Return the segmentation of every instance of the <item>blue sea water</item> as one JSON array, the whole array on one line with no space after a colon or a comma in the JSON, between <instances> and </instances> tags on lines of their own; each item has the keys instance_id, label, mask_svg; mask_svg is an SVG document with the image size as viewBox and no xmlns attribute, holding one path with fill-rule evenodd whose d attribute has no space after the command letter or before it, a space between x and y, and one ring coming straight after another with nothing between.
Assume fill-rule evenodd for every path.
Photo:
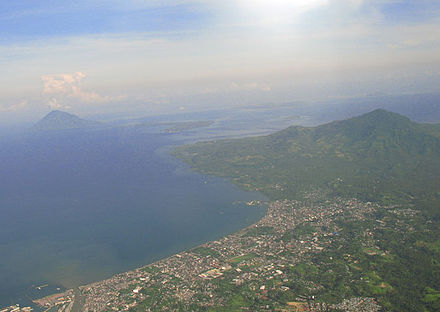
<instances>
[{"instance_id":1,"label":"blue sea water","mask_svg":"<svg viewBox=\"0 0 440 312\"><path fill-rule=\"evenodd\" d=\"M265 207L246 206L245 201L253 199L264 199L261 194L242 191L224 179L205 176L190 171L187 166L169 155L170 145L176 143L175 137L168 134L152 133L139 126L89 130L76 130L31 134L0 141L0 307L14 303L28 304L30 298L40 297L59 288L68 288L107 278L117 273L132 269L235 231L256 221L265 213ZM43 290L35 287L48 284Z\"/></svg>"}]
</instances>

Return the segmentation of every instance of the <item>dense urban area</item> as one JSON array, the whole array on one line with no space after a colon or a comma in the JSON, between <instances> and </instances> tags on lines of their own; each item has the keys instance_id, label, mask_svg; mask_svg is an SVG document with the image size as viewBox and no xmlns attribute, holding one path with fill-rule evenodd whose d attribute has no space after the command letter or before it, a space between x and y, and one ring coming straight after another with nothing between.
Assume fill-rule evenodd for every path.
<instances>
[{"instance_id":1,"label":"dense urban area","mask_svg":"<svg viewBox=\"0 0 440 312\"><path fill-rule=\"evenodd\" d=\"M308 201L283 200L270 203L266 216L257 223L241 231L227 236L138 269L115 276L107 280L81 287L76 296L70 291L36 301L51 311L71 311L73 298L81 297L84 311L263 311L380 311L382 298L394 289L377 272L363 269L365 262L384 261L393 257L389 250L384 249L377 240L375 233L391 227L396 232L414 231L411 225L418 212L407 207L388 206L384 207L368 202L362 202L355 199L346 200L341 198L324 199L317 190L306 195ZM350 245L351 240L361 237L358 246ZM367 293L374 293L374 297L361 296ZM355 223L359 225L355 232L351 226ZM355 284L358 291L349 290ZM260 204L249 201L249 205Z\"/></svg>"}]
</instances>

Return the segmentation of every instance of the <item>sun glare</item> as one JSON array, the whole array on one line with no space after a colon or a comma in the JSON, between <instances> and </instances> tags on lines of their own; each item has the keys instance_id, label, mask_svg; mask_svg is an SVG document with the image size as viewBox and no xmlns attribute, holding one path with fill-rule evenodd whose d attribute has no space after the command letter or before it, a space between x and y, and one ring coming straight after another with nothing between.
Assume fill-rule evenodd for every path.
<instances>
[{"instance_id":1,"label":"sun glare","mask_svg":"<svg viewBox=\"0 0 440 312\"><path fill-rule=\"evenodd\" d=\"M329 0L241 0L242 11L244 15L251 19L253 23L268 27L281 26L295 22L296 17L300 14L317 7L326 5Z\"/></svg>"}]
</instances>

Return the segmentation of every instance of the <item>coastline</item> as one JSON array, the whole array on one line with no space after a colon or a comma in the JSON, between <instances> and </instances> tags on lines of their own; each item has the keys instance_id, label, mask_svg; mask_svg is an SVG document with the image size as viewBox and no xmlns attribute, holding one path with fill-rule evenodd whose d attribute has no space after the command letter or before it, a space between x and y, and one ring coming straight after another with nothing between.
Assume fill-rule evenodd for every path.
<instances>
[{"instance_id":1,"label":"coastline","mask_svg":"<svg viewBox=\"0 0 440 312\"><path fill-rule=\"evenodd\" d=\"M245 203L249 206L267 205L266 212L264 216L252 224L230 234L224 236L218 240L212 240L175 254L163 258L153 262L137 268L113 275L112 277L102 280L94 282L61 292L48 295L41 298L32 300L33 303L43 308L47 311L57 306L62 306L56 311L61 312L79 312L84 311L83 309L85 302L85 297L82 292L88 288L99 287L103 284L112 283L116 281L120 282L121 278L128 278L139 277L139 272L149 267L160 265L175 257L179 258L183 256L183 254L190 252L195 249L202 248L206 245L222 240L230 236L238 235L252 228L257 227L260 222L266 217L269 209L269 201L252 200ZM67 307L64 303L68 303ZM20 310L14 312L19 312Z\"/></svg>"},{"instance_id":2,"label":"coastline","mask_svg":"<svg viewBox=\"0 0 440 312\"><path fill-rule=\"evenodd\" d=\"M161 137L146 145L152 147L140 155L150 155L157 166L145 165L147 172L149 167L157 167L149 174L138 174L146 183L131 182L139 188L126 187L127 192L112 191L110 195L117 194L109 199L104 191L101 195L95 192L89 198L81 193L66 198L61 194L53 198L38 193L38 202L29 196L20 197L36 207L45 208L31 210L39 216L43 216L47 213L53 218L64 222L55 222L51 219L27 218L22 227L32 239L15 244L13 238L4 249L10 256L3 258L1 276L6 278L3 284L5 291L1 291L0 310L9 305L18 304L23 307L31 305L31 299L38 298L57 292L60 287L61 291L107 278L115 274L147 264L232 232L256 221L265 213L265 209L255 209L245 206L244 202L253 198L264 199L263 195L250 193L238 188L228 180L204 175L191 171L185 163L169 155L167 150L161 151L175 142ZM22 252L32 253L33 260L22 260L27 266L22 266L20 261L16 261L15 250ZM48 231L39 231L33 234L31 230L33 224ZM51 285L40 290L32 286L47 283ZM103 199L95 205L95 198ZM61 223L58 230L50 231ZM50 201L46 207L46 198ZM60 217L68 215L65 220ZM80 227L79 233L74 232ZM87 206L93 201L93 206ZM52 254L53 249L58 253Z\"/></svg>"},{"instance_id":3,"label":"coastline","mask_svg":"<svg viewBox=\"0 0 440 312\"><path fill-rule=\"evenodd\" d=\"M326 245L319 241L319 236L329 241L337 240L337 234L322 232L313 233L311 239L306 241L298 240L287 242L279 239L303 224L311 222L325 228L339 218L348 214L355 219L364 218L376 210L378 205L351 199L337 198L310 205L304 202L289 200L282 200L271 202L265 216L255 223L234 233L228 235L218 240L214 240L139 268L119 274L107 279L79 287L85 305L75 304L77 311L130 310L168 307L172 310L181 310L187 307L196 309L226 305L221 285L248 285L248 290L258 298L266 298L265 294L269 289L282 287L277 281L287 280L286 272L291 266L304 260L309 253L320 253ZM66 309L68 305L63 306L54 301L45 305L47 310L57 307L52 311L72 312ZM305 304L304 299L298 298L297 303L300 307ZM375 301L368 301L375 312ZM76 298L70 298L75 302Z\"/></svg>"}]
</instances>

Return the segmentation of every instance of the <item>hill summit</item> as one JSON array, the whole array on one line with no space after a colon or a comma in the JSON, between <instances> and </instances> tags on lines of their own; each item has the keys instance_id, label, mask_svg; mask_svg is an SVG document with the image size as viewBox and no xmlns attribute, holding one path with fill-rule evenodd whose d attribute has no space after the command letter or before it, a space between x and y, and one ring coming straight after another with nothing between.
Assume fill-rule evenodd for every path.
<instances>
[{"instance_id":1,"label":"hill summit","mask_svg":"<svg viewBox=\"0 0 440 312\"><path fill-rule=\"evenodd\" d=\"M90 127L99 125L98 122L82 119L75 115L63 111L55 110L49 113L43 118L39 121L33 126L32 130L42 131L53 130L72 129Z\"/></svg>"},{"instance_id":2,"label":"hill summit","mask_svg":"<svg viewBox=\"0 0 440 312\"><path fill-rule=\"evenodd\" d=\"M440 145L439 126L432 124L418 124L398 114L379 109L363 115L342 121L337 121L311 128L294 126L267 136L241 139L199 143L177 148L175 154L203 173L232 178L234 182L249 189L261 191L271 198L298 198L305 190L317 187L339 196L354 196L362 199L385 202L412 199L416 199L432 203L433 197L437 198L440 185Z\"/></svg>"}]
</instances>

